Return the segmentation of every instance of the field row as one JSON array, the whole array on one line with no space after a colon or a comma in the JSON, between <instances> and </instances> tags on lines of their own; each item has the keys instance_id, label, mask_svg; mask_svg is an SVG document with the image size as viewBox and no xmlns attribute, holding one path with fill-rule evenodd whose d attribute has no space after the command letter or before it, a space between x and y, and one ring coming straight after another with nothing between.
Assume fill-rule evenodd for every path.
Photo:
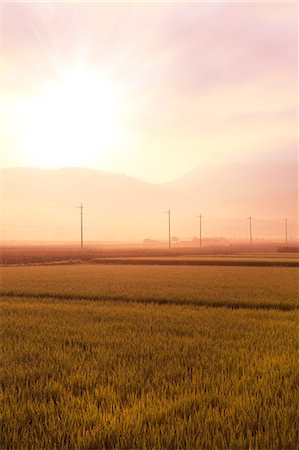
<instances>
[{"instance_id":1,"label":"field row","mask_svg":"<svg viewBox=\"0 0 299 450\"><path fill-rule=\"evenodd\" d=\"M240 246L236 245L228 247L205 247L201 249L197 247L193 247L183 248L177 247L170 250L166 247L162 248L153 247L148 249L143 246L126 247L122 246L113 247L109 246L99 247L88 245L81 251L78 245L52 246L37 245L33 246L0 246L0 264L18 264L43 263L57 261L81 261L88 262L97 258L115 258L119 257L128 258L138 257L143 258L162 258L179 259L189 257L193 257L197 259L216 259L237 258L249 260L298 261L299 254L298 247L282 249L275 244L267 245L253 246L255 247L250 249L246 246Z\"/></svg>"},{"instance_id":2,"label":"field row","mask_svg":"<svg viewBox=\"0 0 299 450\"><path fill-rule=\"evenodd\" d=\"M104 302L21 299L9 297L1 299L1 361L3 365L0 379L2 410L0 448L76 448L81 449L110 448L190 448L297 448L299 424L296 400L298 393L298 311L263 311L161 306ZM85 288L91 283L87 279Z\"/></svg>"},{"instance_id":3,"label":"field row","mask_svg":"<svg viewBox=\"0 0 299 450\"><path fill-rule=\"evenodd\" d=\"M0 270L2 295L44 298L54 297L64 299L81 299L114 300L130 302L178 304L208 306L224 306L238 308L253 308L290 310L298 308L299 304L298 294L299 278L299 270L295 268L261 267L212 267L166 266L86 265L82 264L71 266L45 266L1 267Z\"/></svg>"}]
</instances>

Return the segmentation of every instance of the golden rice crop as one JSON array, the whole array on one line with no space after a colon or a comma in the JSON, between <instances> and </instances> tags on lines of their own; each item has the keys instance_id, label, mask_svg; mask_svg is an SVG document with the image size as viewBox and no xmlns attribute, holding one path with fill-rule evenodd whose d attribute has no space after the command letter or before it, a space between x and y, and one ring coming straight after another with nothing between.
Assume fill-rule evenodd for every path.
<instances>
[{"instance_id":1,"label":"golden rice crop","mask_svg":"<svg viewBox=\"0 0 299 450\"><path fill-rule=\"evenodd\" d=\"M28 448L49 449L143 448L168 449L182 448L277 449L298 448L298 354L298 311L259 310L218 308L198 308L183 306L76 300L39 299L3 297L1 303L1 423L1 448L24 449ZM16 277L15 289L38 289L47 272L40 269L35 271L25 269L24 278ZM52 272L47 267L49 282L47 288L59 292L63 289L79 289L84 278L72 276L67 285L61 284L66 274L56 282ZM82 292L99 279L100 269L96 268L82 286ZM117 275L124 280L124 272ZM108 280L104 286L108 292ZM155 282L160 277L155 273Z\"/></svg>"},{"instance_id":2,"label":"golden rice crop","mask_svg":"<svg viewBox=\"0 0 299 450\"><path fill-rule=\"evenodd\" d=\"M75 265L73 266L45 266L1 267L0 270L2 295L17 295L47 297L98 299L111 299L124 301L195 304L194 305L273 308L286 309L293 309L299 307L298 294L299 272L298 268L272 267L217 267L153 266L95 265Z\"/></svg>"}]
</instances>

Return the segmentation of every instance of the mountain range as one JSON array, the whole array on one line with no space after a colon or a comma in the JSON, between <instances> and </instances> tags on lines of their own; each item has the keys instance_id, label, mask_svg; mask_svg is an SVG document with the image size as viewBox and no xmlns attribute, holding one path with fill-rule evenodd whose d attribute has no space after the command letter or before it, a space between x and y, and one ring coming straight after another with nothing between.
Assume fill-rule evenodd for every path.
<instances>
[{"instance_id":1,"label":"mountain range","mask_svg":"<svg viewBox=\"0 0 299 450\"><path fill-rule=\"evenodd\" d=\"M137 240L148 237L164 239L167 216L163 213L170 208L175 235L190 236L195 235L198 230L196 215L202 213L206 220L210 220L209 233L221 235L238 234L231 226L227 227L231 219L243 221L250 215L257 219L268 221L267 235L272 233L270 223L281 220L286 217L292 222L298 219L298 163L293 161L282 162L270 161L233 164L213 165L198 167L176 180L160 185L142 181L126 175L109 173L99 170L79 168L48 169L18 168L0 169L1 189L1 207L2 213L1 234L3 239L55 239L72 240L77 238L78 230L79 211L75 207L83 203L84 221L86 240ZM241 225L240 236L247 232ZM221 226L219 220L223 221Z\"/></svg>"}]
</instances>

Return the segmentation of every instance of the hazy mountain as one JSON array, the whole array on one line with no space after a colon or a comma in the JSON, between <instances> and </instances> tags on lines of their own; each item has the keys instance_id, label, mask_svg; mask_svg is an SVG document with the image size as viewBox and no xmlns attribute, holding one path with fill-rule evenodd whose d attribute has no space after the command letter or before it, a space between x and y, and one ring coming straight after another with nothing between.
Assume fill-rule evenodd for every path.
<instances>
[{"instance_id":1,"label":"hazy mountain","mask_svg":"<svg viewBox=\"0 0 299 450\"><path fill-rule=\"evenodd\" d=\"M264 218L277 218L282 216L298 218L298 162L294 161L284 162L275 162L258 162L202 166L191 171L182 177L163 186L197 200L198 208L214 216L233 217L251 214Z\"/></svg>"},{"instance_id":2,"label":"hazy mountain","mask_svg":"<svg viewBox=\"0 0 299 450\"><path fill-rule=\"evenodd\" d=\"M121 174L113 174L97 170L78 168L66 168L55 170L46 170L27 168L14 168L10 169L2 169L0 173L3 189L3 196L5 203L46 206L63 206L72 207L81 202L88 206L97 207L101 209L117 209L134 210L142 208L167 209L171 204L175 207L179 202L180 195L171 192L165 187L138 180L138 179Z\"/></svg>"},{"instance_id":3,"label":"hazy mountain","mask_svg":"<svg viewBox=\"0 0 299 450\"><path fill-rule=\"evenodd\" d=\"M45 170L25 168L2 169L0 173L1 185L1 236L5 239L31 239L74 240L79 238L80 212L76 207L82 202L84 206L84 235L87 240L139 240L148 237L167 240L167 217L164 213L170 207L172 211L172 235L183 237L198 235L198 220L195 216L201 212L205 219L205 234L221 236L246 236L247 232L246 216L252 215L256 219L266 219L260 230L260 236L280 235L282 230L280 221L287 216L290 220L298 218L298 172L296 163L272 163L262 163L215 165L200 167L172 182L162 185L151 184L125 175L108 173L98 170L75 168L68 168L56 170ZM232 226L231 218L241 220ZM291 232L295 237L296 229L294 224Z\"/></svg>"},{"instance_id":4,"label":"hazy mountain","mask_svg":"<svg viewBox=\"0 0 299 450\"><path fill-rule=\"evenodd\" d=\"M78 234L79 212L76 208L82 201L84 208L84 224L86 238L90 240L103 239L107 240L140 239L150 236L160 235L159 230L164 230L164 224L167 219L165 212L168 208L179 211L183 208L192 208L192 201L176 192L172 192L165 187L141 181L132 177L120 174L112 174L97 170L78 168L67 168L56 170L46 170L26 168L13 168L0 170L1 188L2 222L4 229L4 238L11 239L31 238L42 235L46 239L76 239Z\"/></svg>"}]
</instances>

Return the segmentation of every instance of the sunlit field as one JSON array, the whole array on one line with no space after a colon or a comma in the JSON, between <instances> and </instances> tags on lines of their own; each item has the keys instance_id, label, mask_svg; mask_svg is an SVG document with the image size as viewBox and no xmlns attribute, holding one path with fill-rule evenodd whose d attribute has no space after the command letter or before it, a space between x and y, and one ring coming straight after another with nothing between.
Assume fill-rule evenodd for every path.
<instances>
[{"instance_id":1,"label":"sunlit field","mask_svg":"<svg viewBox=\"0 0 299 450\"><path fill-rule=\"evenodd\" d=\"M64 299L73 299L108 300L150 303L162 303L207 306L224 306L235 307L293 309L299 307L298 290L299 275L298 268L290 267L223 267L189 266L101 265L78 264L79 265L46 266L0 267L0 274L2 278L1 291L3 295L22 296L41 298L54 297Z\"/></svg>"},{"instance_id":2,"label":"sunlit field","mask_svg":"<svg viewBox=\"0 0 299 450\"><path fill-rule=\"evenodd\" d=\"M299 424L297 403L298 389L298 312L218 308L198 308L187 306L135 304L96 301L2 297L1 306L1 361L3 365L1 375L2 402L1 441L2 448L187 448L297 448Z\"/></svg>"},{"instance_id":3,"label":"sunlit field","mask_svg":"<svg viewBox=\"0 0 299 450\"><path fill-rule=\"evenodd\" d=\"M164 448L266 448L298 448L299 417L296 399L298 395L298 268L294 267L179 266L104 264L20 266L1 267L1 411L1 448Z\"/></svg>"}]
</instances>

